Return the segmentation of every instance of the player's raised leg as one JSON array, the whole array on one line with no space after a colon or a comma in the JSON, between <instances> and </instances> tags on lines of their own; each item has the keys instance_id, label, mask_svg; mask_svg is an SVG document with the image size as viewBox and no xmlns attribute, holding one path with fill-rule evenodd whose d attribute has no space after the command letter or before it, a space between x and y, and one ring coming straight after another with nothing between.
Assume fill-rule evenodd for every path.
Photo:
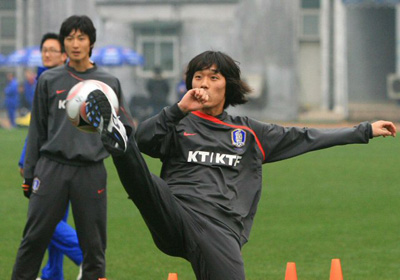
<instances>
[{"instance_id":1,"label":"player's raised leg","mask_svg":"<svg viewBox=\"0 0 400 280\"><path fill-rule=\"evenodd\" d=\"M126 151L127 145L127 137L125 128L107 97L101 90L95 90L89 94L86 103L86 112L88 121L96 128L101 135L103 143L106 149L110 152L115 153L122 152Z\"/></svg>"}]
</instances>

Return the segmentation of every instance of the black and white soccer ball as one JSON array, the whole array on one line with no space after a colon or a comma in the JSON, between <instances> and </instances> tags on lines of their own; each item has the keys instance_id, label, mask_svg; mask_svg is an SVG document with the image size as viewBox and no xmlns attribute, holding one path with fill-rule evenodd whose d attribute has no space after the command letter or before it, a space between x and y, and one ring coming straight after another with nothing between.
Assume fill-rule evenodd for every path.
<instances>
[{"instance_id":1,"label":"black and white soccer ball","mask_svg":"<svg viewBox=\"0 0 400 280\"><path fill-rule=\"evenodd\" d=\"M66 110L67 116L71 123L80 130L86 132L97 132L96 128L94 127L88 122L86 114L86 100L89 94L95 90L99 90L103 92L107 97L117 113L118 115L119 103L118 98L116 94L112 88L105 83L97 80L85 80L76 84L69 92L67 96L66 106Z\"/></svg>"}]
</instances>

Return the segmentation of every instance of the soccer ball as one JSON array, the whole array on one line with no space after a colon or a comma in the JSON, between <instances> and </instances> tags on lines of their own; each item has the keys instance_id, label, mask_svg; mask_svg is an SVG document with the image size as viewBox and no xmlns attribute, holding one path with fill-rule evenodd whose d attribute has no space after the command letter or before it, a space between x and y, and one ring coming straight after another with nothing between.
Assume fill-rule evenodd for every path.
<instances>
[{"instance_id":1,"label":"soccer ball","mask_svg":"<svg viewBox=\"0 0 400 280\"><path fill-rule=\"evenodd\" d=\"M86 112L86 100L88 96L91 92L95 90L99 90L103 92L107 97L111 103L115 110L118 114L119 104L118 97L111 87L103 82L96 80L85 80L76 84L69 92L67 96L66 103L66 110L67 116L71 123L80 130L86 132L97 132L96 128L91 125L87 119Z\"/></svg>"}]
</instances>

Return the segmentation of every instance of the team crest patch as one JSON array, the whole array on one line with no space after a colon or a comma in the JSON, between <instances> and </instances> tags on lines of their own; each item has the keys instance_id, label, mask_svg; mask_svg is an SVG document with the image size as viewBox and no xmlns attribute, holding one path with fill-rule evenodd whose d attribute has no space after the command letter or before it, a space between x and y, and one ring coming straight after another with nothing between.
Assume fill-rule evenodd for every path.
<instances>
[{"instance_id":1,"label":"team crest patch","mask_svg":"<svg viewBox=\"0 0 400 280\"><path fill-rule=\"evenodd\" d=\"M32 185L32 192L37 193L38 189L39 191L40 184L40 180L38 178L34 178Z\"/></svg>"},{"instance_id":2,"label":"team crest patch","mask_svg":"<svg viewBox=\"0 0 400 280\"><path fill-rule=\"evenodd\" d=\"M242 147L245 145L246 137L246 133L244 130L240 129L236 129L231 132L232 144L236 147Z\"/></svg>"}]
</instances>

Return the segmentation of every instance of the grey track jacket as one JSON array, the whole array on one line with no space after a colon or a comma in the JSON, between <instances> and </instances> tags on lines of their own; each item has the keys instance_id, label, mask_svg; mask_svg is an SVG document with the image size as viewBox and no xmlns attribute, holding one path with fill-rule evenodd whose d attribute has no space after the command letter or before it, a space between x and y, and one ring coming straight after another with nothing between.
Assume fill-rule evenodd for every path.
<instances>
[{"instance_id":1,"label":"grey track jacket","mask_svg":"<svg viewBox=\"0 0 400 280\"><path fill-rule=\"evenodd\" d=\"M97 133L85 133L74 127L68 119L65 110L66 97L69 91L74 85L83 80L93 79L103 81L113 89L120 99L120 104L123 108L123 101L121 88L119 80L115 77L100 69L96 65L84 72L78 72L67 65L63 65L46 71L39 78L34 97L34 102L28 136L27 148L24 166L24 174L25 178L33 178L36 164L40 156L45 156L64 164L75 165L79 166L101 161L109 155L104 148L99 136ZM126 122L127 116L122 115L122 119Z\"/></svg>"},{"instance_id":2,"label":"grey track jacket","mask_svg":"<svg viewBox=\"0 0 400 280\"><path fill-rule=\"evenodd\" d=\"M139 148L145 154L161 159L163 163L161 176L168 184L173 194L187 206L210 217L218 220L231 228L238 236L242 245L247 242L260 197L262 184L262 164L290 158L304 153L334 146L355 143L367 143L372 136L372 129L370 124L366 122L352 128L328 129L320 129L289 127L288 128L268 123L263 123L247 117L232 117L225 112L216 118L197 111L184 115L176 105L164 109L160 114L140 124L137 130L136 137Z\"/></svg>"}]
</instances>

